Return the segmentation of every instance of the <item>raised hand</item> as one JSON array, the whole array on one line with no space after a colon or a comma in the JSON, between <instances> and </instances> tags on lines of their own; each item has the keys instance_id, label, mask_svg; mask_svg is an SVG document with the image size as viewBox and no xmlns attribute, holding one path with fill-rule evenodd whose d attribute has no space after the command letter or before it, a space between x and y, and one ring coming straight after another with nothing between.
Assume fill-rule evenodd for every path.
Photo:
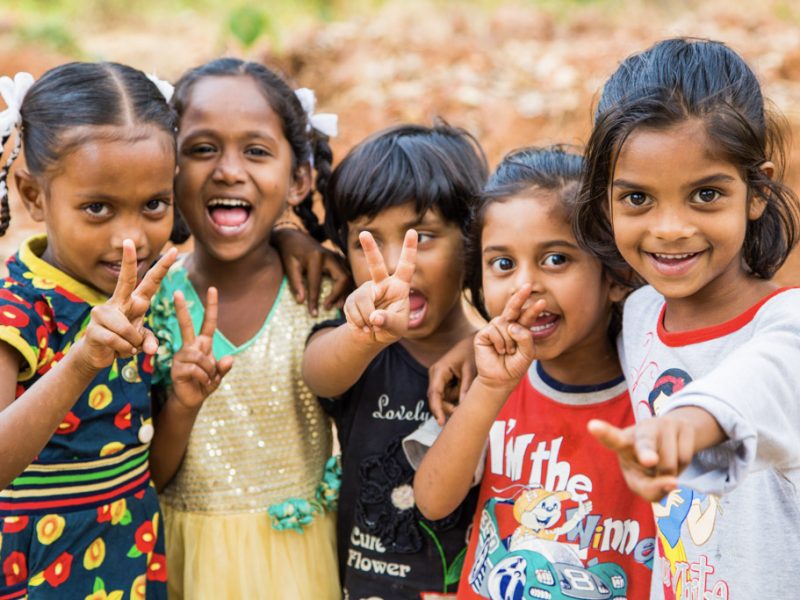
<instances>
[{"instance_id":1,"label":"raised hand","mask_svg":"<svg viewBox=\"0 0 800 600\"><path fill-rule=\"evenodd\" d=\"M526 373L535 356L535 348L530 330L521 323L532 323L545 306L545 301L541 299L533 303L529 302L532 286L526 283L510 297L501 315L491 320L475 337L475 358L478 374L484 384L492 387L513 388Z\"/></svg>"},{"instance_id":2,"label":"raised hand","mask_svg":"<svg viewBox=\"0 0 800 600\"><path fill-rule=\"evenodd\" d=\"M180 291L174 293L174 305L182 339L182 348L174 355L171 369L172 391L174 397L183 407L194 410L218 387L222 379L232 367L233 357L225 356L218 361L213 357L213 336L217 326L218 304L218 294L215 287L208 288L204 317L199 333L195 335L193 323L185 298Z\"/></svg>"},{"instance_id":3,"label":"raised hand","mask_svg":"<svg viewBox=\"0 0 800 600\"><path fill-rule=\"evenodd\" d=\"M418 235L415 230L408 230L406 234L396 270L393 274L389 274L382 256L370 232L361 232L359 237L366 259L371 278L348 296L344 306L344 313L349 325L375 341L388 344L392 343L405 335L408 329L410 284L415 268Z\"/></svg>"},{"instance_id":4,"label":"raised hand","mask_svg":"<svg viewBox=\"0 0 800 600\"><path fill-rule=\"evenodd\" d=\"M677 475L690 463L695 449L693 431L681 421L655 417L622 429L600 420L591 420L588 425L589 432L605 446L617 454L621 470L630 489L650 502L656 502L677 488Z\"/></svg>"},{"instance_id":5,"label":"raised hand","mask_svg":"<svg viewBox=\"0 0 800 600\"><path fill-rule=\"evenodd\" d=\"M144 319L152 298L177 256L177 250L173 248L166 252L137 285L137 259L134 243L130 240L124 240L121 267L114 293L105 304L94 307L84 336L81 342L85 361L90 368L98 370L108 367L116 357L129 357L141 351L151 354L155 353L158 347L157 339L153 333L144 327Z\"/></svg>"}]
</instances>

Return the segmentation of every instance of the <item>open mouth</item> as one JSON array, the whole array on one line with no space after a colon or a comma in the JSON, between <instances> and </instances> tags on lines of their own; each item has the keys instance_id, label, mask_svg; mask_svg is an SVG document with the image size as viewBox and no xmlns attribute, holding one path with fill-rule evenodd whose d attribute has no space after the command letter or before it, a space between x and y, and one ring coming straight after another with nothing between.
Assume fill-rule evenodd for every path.
<instances>
[{"instance_id":1,"label":"open mouth","mask_svg":"<svg viewBox=\"0 0 800 600\"><path fill-rule=\"evenodd\" d=\"M219 232L225 235L229 235L236 234L243 230L248 222L253 208L251 204L245 200L237 198L213 198L207 204L207 211L210 221Z\"/></svg>"},{"instance_id":2,"label":"open mouth","mask_svg":"<svg viewBox=\"0 0 800 600\"><path fill-rule=\"evenodd\" d=\"M428 305L426 297L418 291L412 289L409 294L409 313L408 328L411 329L421 326L427 313L427 307Z\"/></svg>"},{"instance_id":3,"label":"open mouth","mask_svg":"<svg viewBox=\"0 0 800 600\"><path fill-rule=\"evenodd\" d=\"M118 277L121 270L121 261L100 261L100 264L114 276ZM148 263L147 259L137 259L137 263L136 266L138 278L141 279L146 271Z\"/></svg>"},{"instance_id":4,"label":"open mouth","mask_svg":"<svg viewBox=\"0 0 800 600\"><path fill-rule=\"evenodd\" d=\"M561 316L545 311L540 313L534 323L530 328L532 335L535 340L540 340L546 338L554 332L560 323Z\"/></svg>"},{"instance_id":5,"label":"open mouth","mask_svg":"<svg viewBox=\"0 0 800 600\"><path fill-rule=\"evenodd\" d=\"M681 275L688 271L697 261L698 259L705 251L698 252L670 253L662 253L646 252L656 269L662 274L667 275Z\"/></svg>"}]
</instances>

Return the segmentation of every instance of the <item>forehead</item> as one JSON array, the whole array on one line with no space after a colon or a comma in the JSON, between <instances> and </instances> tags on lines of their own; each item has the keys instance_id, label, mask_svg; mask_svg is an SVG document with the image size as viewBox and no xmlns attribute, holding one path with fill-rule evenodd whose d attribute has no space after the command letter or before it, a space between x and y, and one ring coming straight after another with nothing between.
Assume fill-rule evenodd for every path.
<instances>
[{"instance_id":1,"label":"forehead","mask_svg":"<svg viewBox=\"0 0 800 600\"><path fill-rule=\"evenodd\" d=\"M244 75L209 76L201 78L192 85L186 103L186 107L181 117L181 133L190 133L185 131L187 127L199 127L227 130L243 120L251 126L258 126L270 129L282 129L281 121L270 105L263 90L252 77Z\"/></svg>"},{"instance_id":2,"label":"forehead","mask_svg":"<svg viewBox=\"0 0 800 600\"><path fill-rule=\"evenodd\" d=\"M382 231L400 231L405 232L408 228L424 226L431 227L443 227L452 226L456 229L456 225L446 221L438 210L431 209L421 214L417 212L415 201L408 202L387 208L372 216L363 215L353 220L348 222L349 235L357 235L359 230Z\"/></svg>"},{"instance_id":3,"label":"forehead","mask_svg":"<svg viewBox=\"0 0 800 600\"><path fill-rule=\"evenodd\" d=\"M171 190L175 168L175 154L167 134L154 128L142 137L107 139L101 137L87 138L59 160L57 169L50 179L50 185L65 184L82 191L118 196L123 192L132 196L146 196Z\"/></svg>"},{"instance_id":4,"label":"forehead","mask_svg":"<svg viewBox=\"0 0 800 600\"><path fill-rule=\"evenodd\" d=\"M493 202L486 210L483 223L482 238L484 245L488 242L495 244L497 240L534 245L561 239L575 244L575 237L567 217L567 210L559 196L559 192L549 190L533 189L500 201Z\"/></svg>"},{"instance_id":5,"label":"forehead","mask_svg":"<svg viewBox=\"0 0 800 600\"><path fill-rule=\"evenodd\" d=\"M663 128L640 127L631 132L620 148L615 166L614 177L629 176L635 174L640 177L665 177L672 180L688 176L695 177L698 172L710 169L726 168L735 171L735 167L724 159L719 153L714 151L714 145L709 137L704 122L699 119L691 119Z\"/></svg>"}]
</instances>

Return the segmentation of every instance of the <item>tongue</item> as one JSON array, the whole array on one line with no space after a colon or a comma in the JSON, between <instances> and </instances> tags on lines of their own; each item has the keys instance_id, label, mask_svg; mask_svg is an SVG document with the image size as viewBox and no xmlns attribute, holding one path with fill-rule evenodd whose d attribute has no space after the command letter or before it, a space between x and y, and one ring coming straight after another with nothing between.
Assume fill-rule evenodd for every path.
<instances>
[{"instance_id":1,"label":"tongue","mask_svg":"<svg viewBox=\"0 0 800 600\"><path fill-rule=\"evenodd\" d=\"M411 293L409 297L409 308L411 312L416 311L420 309L425 305L426 301L423 295Z\"/></svg>"},{"instance_id":2,"label":"tongue","mask_svg":"<svg viewBox=\"0 0 800 600\"><path fill-rule=\"evenodd\" d=\"M219 226L232 227L236 227L242 225L248 218L248 211L244 208L239 207L235 208L215 208L210 211L210 215L213 222Z\"/></svg>"},{"instance_id":3,"label":"tongue","mask_svg":"<svg viewBox=\"0 0 800 600\"><path fill-rule=\"evenodd\" d=\"M557 315L552 314L538 317L535 322L535 326L540 326L550 324L558 319Z\"/></svg>"}]
</instances>

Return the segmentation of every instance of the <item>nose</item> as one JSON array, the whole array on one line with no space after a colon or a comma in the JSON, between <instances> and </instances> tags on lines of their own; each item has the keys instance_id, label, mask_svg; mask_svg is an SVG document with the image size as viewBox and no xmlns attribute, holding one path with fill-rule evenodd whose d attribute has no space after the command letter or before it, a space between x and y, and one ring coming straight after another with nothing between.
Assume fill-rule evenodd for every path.
<instances>
[{"instance_id":1,"label":"nose","mask_svg":"<svg viewBox=\"0 0 800 600\"><path fill-rule=\"evenodd\" d=\"M225 150L221 154L212 174L212 179L216 182L231 185L241 182L244 178L244 170L242 160L238 152Z\"/></svg>"},{"instance_id":2,"label":"nose","mask_svg":"<svg viewBox=\"0 0 800 600\"><path fill-rule=\"evenodd\" d=\"M684 207L680 205L665 204L658 207L653 213L653 221L651 225L651 231L654 236L663 241L675 241L691 237L695 233L695 228Z\"/></svg>"},{"instance_id":3,"label":"nose","mask_svg":"<svg viewBox=\"0 0 800 600\"><path fill-rule=\"evenodd\" d=\"M514 285L514 290L518 290L526 283L531 285L532 291L532 295L538 294L542 294L545 290L542 274L540 269L536 268L536 265L531 262L526 262L519 265L516 274Z\"/></svg>"},{"instance_id":4,"label":"nose","mask_svg":"<svg viewBox=\"0 0 800 600\"><path fill-rule=\"evenodd\" d=\"M394 273L397 268L402 249L402 243L398 244L394 243L387 243L381 248L381 252L387 271L390 275Z\"/></svg>"},{"instance_id":5,"label":"nose","mask_svg":"<svg viewBox=\"0 0 800 600\"><path fill-rule=\"evenodd\" d=\"M132 215L128 216L120 216L113 230L111 242L112 247L116 249L121 249L125 239L131 239L134 243L138 255L140 255L142 250L146 248L148 244L148 239L141 216L137 215Z\"/></svg>"}]
</instances>

